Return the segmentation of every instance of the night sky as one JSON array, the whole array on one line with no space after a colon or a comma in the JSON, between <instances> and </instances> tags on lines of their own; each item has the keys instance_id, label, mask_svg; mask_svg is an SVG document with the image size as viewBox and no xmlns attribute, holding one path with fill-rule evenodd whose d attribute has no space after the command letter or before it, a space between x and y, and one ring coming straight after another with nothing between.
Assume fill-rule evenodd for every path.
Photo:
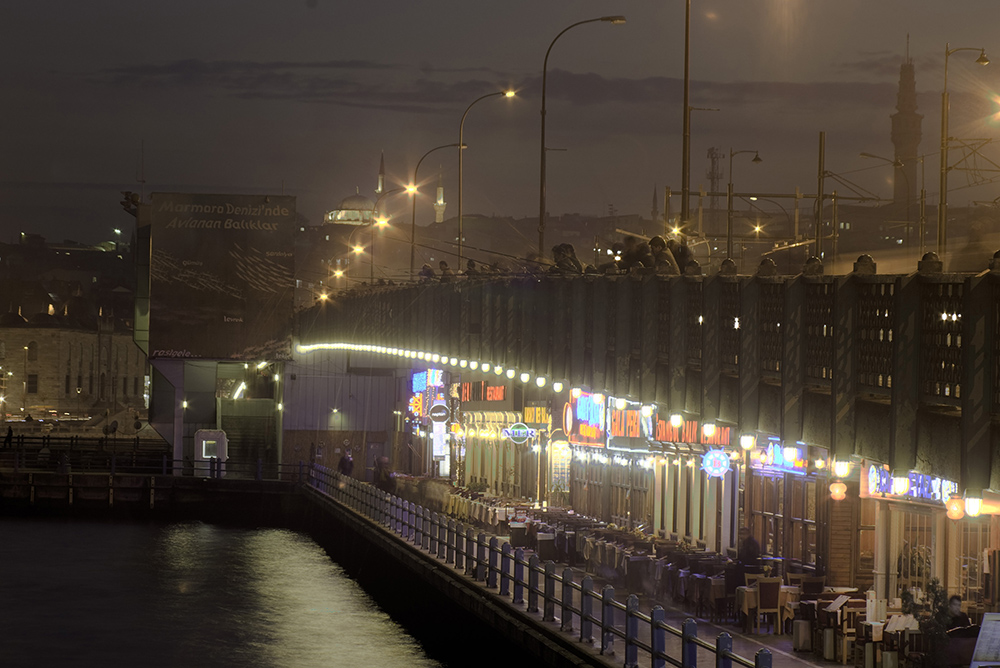
<instances>
[{"instance_id":1,"label":"night sky","mask_svg":"<svg viewBox=\"0 0 1000 668\"><path fill-rule=\"evenodd\" d=\"M173 0L163 3L96 0L85 2L36 0L7 6L0 49L3 93L0 157L0 241L13 241L20 230L42 234L51 240L102 241L132 221L119 207L120 190L287 194L297 196L299 213L313 224L357 188L371 198L382 150L390 185L408 182L419 156L435 146L456 142L462 112L478 96L513 85L518 97L484 99L469 112L465 127L465 213L538 217L540 83L544 52L556 34L575 21L623 13L626 25L595 23L576 27L558 40L549 59L547 145L562 150L548 155L548 210L553 214L650 213L654 186L680 189L684 2L507 1L503 2L333 2L329 0ZM708 147L760 150L761 165L737 155L734 181L738 191L815 192L819 131L826 131L826 167L889 198L892 168L858 156L861 151L891 157L890 122L907 41L915 65L929 193L936 203L944 45L984 48L995 64L976 66L977 51L951 55L952 136L1000 138L1000 36L1000 4L995 0L692 0L691 105L721 110L692 112L691 185L708 187ZM435 182L441 166L451 218L457 213L457 155L449 149L425 159L420 180ZM966 177L955 174L950 202L955 207L1000 196L998 184L959 189ZM434 216L426 202L418 214L422 225ZM1000 148L989 147L986 155L1000 162ZM389 208L409 208L401 196Z\"/></svg>"}]
</instances>

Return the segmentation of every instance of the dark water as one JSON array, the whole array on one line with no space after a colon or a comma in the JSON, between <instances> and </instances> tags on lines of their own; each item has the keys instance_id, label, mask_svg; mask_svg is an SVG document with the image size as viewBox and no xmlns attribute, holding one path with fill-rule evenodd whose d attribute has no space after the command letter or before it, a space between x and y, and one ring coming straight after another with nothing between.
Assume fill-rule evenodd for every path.
<instances>
[{"instance_id":1,"label":"dark water","mask_svg":"<svg viewBox=\"0 0 1000 668\"><path fill-rule=\"evenodd\" d=\"M216 667L334 668L339 666L424 667L439 665L308 537L282 529L234 529L199 523L159 525L0 519L0 668L73 666Z\"/></svg>"}]
</instances>

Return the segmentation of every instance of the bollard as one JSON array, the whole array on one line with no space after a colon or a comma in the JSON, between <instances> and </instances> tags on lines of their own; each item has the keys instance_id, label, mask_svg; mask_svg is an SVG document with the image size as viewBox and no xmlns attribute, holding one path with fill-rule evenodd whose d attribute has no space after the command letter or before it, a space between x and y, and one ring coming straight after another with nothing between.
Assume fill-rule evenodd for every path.
<instances>
[{"instance_id":1,"label":"bollard","mask_svg":"<svg viewBox=\"0 0 1000 668\"><path fill-rule=\"evenodd\" d=\"M543 612L543 621L554 621L555 599L555 564L552 560L545 562L544 573L544 589Z\"/></svg>"},{"instance_id":2,"label":"bollard","mask_svg":"<svg viewBox=\"0 0 1000 668\"><path fill-rule=\"evenodd\" d=\"M762 648L756 653L754 662L755 668L771 668L772 664L772 653L767 649Z\"/></svg>"},{"instance_id":3,"label":"bollard","mask_svg":"<svg viewBox=\"0 0 1000 668\"><path fill-rule=\"evenodd\" d=\"M445 561L449 564L455 564L455 559L456 536L455 529L456 523L454 519L449 518L447 522L446 531L446 554Z\"/></svg>"},{"instance_id":4,"label":"bollard","mask_svg":"<svg viewBox=\"0 0 1000 668\"><path fill-rule=\"evenodd\" d=\"M580 642L592 643L593 639L592 632L592 623L591 619L592 615L593 593L593 580L590 575L586 575L581 582L581 597L580 606L581 606Z\"/></svg>"},{"instance_id":5,"label":"bollard","mask_svg":"<svg viewBox=\"0 0 1000 668\"><path fill-rule=\"evenodd\" d=\"M510 577L511 557L513 549L509 543L505 542L502 547L501 554L500 581L500 596L507 597L510 593Z\"/></svg>"},{"instance_id":6,"label":"bollard","mask_svg":"<svg viewBox=\"0 0 1000 668\"><path fill-rule=\"evenodd\" d=\"M437 512L430 513L429 525L429 538L428 551L433 555L438 553L438 545L439 521Z\"/></svg>"},{"instance_id":7,"label":"bollard","mask_svg":"<svg viewBox=\"0 0 1000 668\"><path fill-rule=\"evenodd\" d=\"M464 570L465 564L465 531L463 523L456 523L454 531L455 550L454 565L456 569L460 571Z\"/></svg>"},{"instance_id":8,"label":"bollard","mask_svg":"<svg viewBox=\"0 0 1000 668\"><path fill-rule=\"evenodd\" d=\"M537 555L533 554L530 558L528 564L528 599L527 612L538 612L538 588L539 566L540 561Z\"/></svg>"},{"instance_id":9,"label":"bollard","mask_svg":"<svg viewBox=\"0 0 1000 668\"><path fill-rule=\"evenodd\" d=\"M524 549L519 547L514 552L513 598L512 602L519 605L524 602L523 596L524 586Z\"/></svg>"},{"instance_id":10,"label":"bollard","mask_svg":"<svg viewBox=\"0 0 1000 668\"><path fill-rule=\"evenodd\" d=\"M413 535L413 544L421 548L423 544L423 509L419 506L415 506L412 513L415 529Z\"/></svg>"},{"instance_id":11,"label":"bollard","mask_svg":"<svg viewBox=\"0 0 1000 668\"><path fill-rule=\"evenodd\" d=\"M614 587L610 585L606 585L602 591L601 642L601 655L613 654L614 650L614 634L612 630L614 626Z\"/></svg>"},{"instance_id":12,"label":"bollard","mask_svg":"<svg viewBox=\"0 0 1000 668\"><path fill-rule=\"evenodd\" d=\"M697 637L697 624L693 618L688 618L683 622L682 629L681 663L684 668L695 668L697 665L697 645L691 640Z\"/></svg>"},{"instance_id":13,"label":"bollard","mask_svg":"<svg viewBox=\"0 0 1000 668\"><path fill-rule=\"evenodd\" d=\"M652 668L665 668L666 662L664 657L666 650L666 630L663 625L665 621L665 612L661 605L657 605L652 608L650 615L651 621L651 646Z\"/></svg>"},{"instance_id":14,"label":"bollard","mask_svg":"<svg viewBox=\"0 0 1000 668\"><path fill-rule=\"evenodd\" d=\"M634 594L630 594L626 600L625 623L625 655L624 668L637 668L638 664L638 649L637 645L639 628L638 623L638 616L639 608L638 597Z\"/></svg>"},{"instance_id":15,"label":"bollard","mask_svg":"<svg viewBox=\"0 0 1000 668\"><path fill-rule=\"evenodd\" d=\"M562 575L562 588L561 621L560 630L572 632L573 628L573 623L572 614L574 574L572 568L564 568Z\"/></svg>"},{"instance_id":16,"label":"bollard","mask_svg":"<svg viewBox=\"0 0 1000 668\"><path fill-rule=\"evenodd\" d=\"M407 540L411 540L413 535L412 510L413 504L404 500L401 504L403 511L402 517L403 529L403 537Z\"/></svg>"},{"instance_id":17,"label":"bollard","mask_svg":"<svg viewBox=\"0 0 1000 668\"><path fill-rule=\"evenodd\" d=\"M498 550L499 540L494 536L489 539L488 567L486 575L486 583L488 588L492 589L497 587L497 569Z\"/></svg>"},{"instance_id":18,"label":"bollard","mask_svg":"<svg viewBox=\"0 0 1000 668\"><path fill-rule=\"evenodd\" d=\"M733 647L733 643L731 635L727 632L723 632L717 637L716 646L716 668L731 668L732 661L729 655L732 651Z\"/></svg>"},{"instance_id":19,"label":"bollard","mask_svg":"<svg viewBox=\"0 0 1000 668\"><path fill-rule=\"evenodd\" d=\"M486 533L480 532L477 537L477 560L475 574L475 580L480 581L485 581L487 561L487 548L488 544L486 538Z\"/></svg>"}]
</instances>

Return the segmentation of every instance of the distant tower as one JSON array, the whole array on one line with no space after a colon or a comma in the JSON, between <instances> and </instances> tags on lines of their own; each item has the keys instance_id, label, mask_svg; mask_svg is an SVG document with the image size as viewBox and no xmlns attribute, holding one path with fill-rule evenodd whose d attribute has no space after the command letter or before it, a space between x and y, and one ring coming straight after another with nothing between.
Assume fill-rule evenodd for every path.
<instances>
[{"instance_id":1,"label":"distant tower","mask_svg":"<svg viewBox=\"0 0 1000 668\"><path fill-rule=\"evenodd\" d=\"M439 178L436 199L434 206L435 212L435 223L443 223L446 207L446 203L444 198L443 177L439 168Z\"/></svg>"},{"instance_id":2,"label":"distant tower","mask_svg":"<svg viewBox=\"0 0 1000 668\"><path fill-rule=\"evenodd\" d=\"M658 209L657 190L655 185L654 185L652 201L651 218L651 222L656 223L661 222Z\"/></svg>"},{"instance_id":3,"label":"distant tower","mask_svg":"<svg viewBox=\"0 0 1000 668\"><path fill-rule=\"evenodd\" d=\"M921 123L923 116L917 113L917 98L916 94L914 66L908 52L908 36L906 58L900 69L899 89L897 95L897 113L891 115L891 140L894 145L895 159L903 166L895 168L893 201L896 206L903 209L919 193L919 183L917 179L917 167L921 137Z\"/></svg>"},{"instance_id":4,"label":"distant tower","mask_svg":"<svg viewBox=\"0 0 1000 668\"><path fill-rule=\"evenodd\" d=\"M380 164L378 176L377 187L375 191L375 195L382 195L384 191L385 172L384 163L384 152L383 150L380 160Z\"/></svg>"},{"instance_id":5,"label":"distant tower","mask_svg":"<svg viewBox=\"0 0 1000 668\"><path fill-rule=\"evenodd\" d=\"M718 147L710 147L706 156L710 159L710 170L705 174L710 183L710 192L715 193L720 191L723 176L721 168L721 162L724 156ZM709 205L711 210L716 210L718 207L718 196L714 194L710 197Z\"/></svg>"}]
</instances>

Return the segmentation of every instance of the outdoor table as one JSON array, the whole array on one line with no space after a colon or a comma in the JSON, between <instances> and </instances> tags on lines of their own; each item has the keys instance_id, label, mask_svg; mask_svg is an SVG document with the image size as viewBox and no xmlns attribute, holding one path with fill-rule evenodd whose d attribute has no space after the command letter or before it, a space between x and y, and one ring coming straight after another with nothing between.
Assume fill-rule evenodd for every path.
<instances>
[{"instance_id":1,"label":"outdoor table","mask_svg":"<svg viewBox=\"0 0 1000 668\"><path fill-rule=\"evenodd\" d=\"M801 593L798 586L782 585L779 590L778 608L780 612L778 628L783 629L785 619L790 619L794 617L794 611L787 606L789 602L797 602ZM749 611L757 609L757 586L739 586L736 590L736 607L745 617L749 618Z\"/></svg>"}]
</instances>

